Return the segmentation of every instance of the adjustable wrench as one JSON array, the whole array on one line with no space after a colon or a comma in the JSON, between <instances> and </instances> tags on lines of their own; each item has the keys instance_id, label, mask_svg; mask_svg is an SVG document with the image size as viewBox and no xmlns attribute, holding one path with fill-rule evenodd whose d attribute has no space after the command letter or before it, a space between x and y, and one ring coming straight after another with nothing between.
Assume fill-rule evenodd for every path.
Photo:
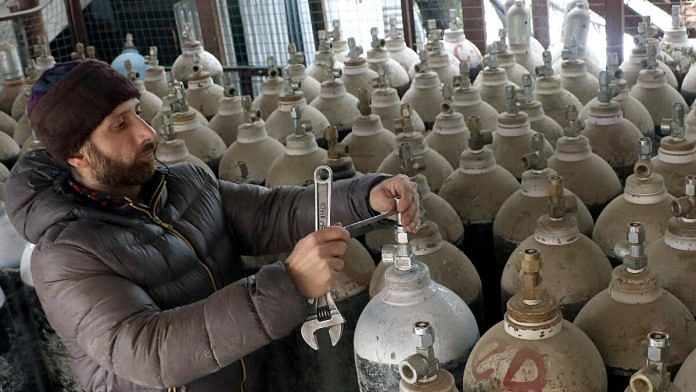
<instances>
[{"instance_id":1,"label":"adjustable wrench","mask_svg":"<svg viewBox=\"0 0 696 392\"><path fill-rule=\"evenodd\" d=\"M318 346L315 334L318 329L328 328L332 346L335 346L341 338L343 329L344 319L337 308L330 292L327 292L324 296L313 299L313 309L301 328L301 333L304 340L311 348L318 350ZM315 230L320 230L330 226L332 175L331 167L325 166L319 166L314 173L315 195Z\"/></svg>"}]
</instances>

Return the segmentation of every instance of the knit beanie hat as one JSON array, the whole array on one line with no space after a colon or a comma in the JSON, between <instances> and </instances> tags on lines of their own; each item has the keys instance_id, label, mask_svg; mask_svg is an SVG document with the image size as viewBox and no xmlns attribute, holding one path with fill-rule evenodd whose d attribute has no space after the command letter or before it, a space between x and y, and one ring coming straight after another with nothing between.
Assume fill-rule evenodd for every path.
<instances>
[{"instance_id":1,"label":"knit beanie hat","mask_svg":"<svg viewBox=\"0 0 696 392\"><path fill-rule=\"evenodd\" d=\"M119 105L133 98L138 98L140 94L136 87L126 78L113 69L106 63L95 60L77 60L60 64L44 72L33 86L27 108L27 113L32 130L45 147L48 153L60 164L67 165L68 158L77 152L101 122Z\"/></svg>"}]
</instances>

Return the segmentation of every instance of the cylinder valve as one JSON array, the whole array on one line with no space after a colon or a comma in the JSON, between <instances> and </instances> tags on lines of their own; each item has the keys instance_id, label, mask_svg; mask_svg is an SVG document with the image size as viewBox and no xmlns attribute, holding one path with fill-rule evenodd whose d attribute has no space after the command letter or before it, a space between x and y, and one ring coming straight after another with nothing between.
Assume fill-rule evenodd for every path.
<instances>
[{"instance_id":1,"label":"cylinder valve","mask_svg":"<svg viewBox=\"0 0 696 392\"><path fill-rule=\"evenodd\" d=\"M433 347L435 339L435 333L430 323L425 321L417 321L414 325L413 332L417 339L417 344L416 346L417 352L403 360L399 364L399 370L402 380L410 384L415 384L416 382L425 383L432 381L437 377L439 366L439 361L435 356Z\"/></svg>"}]
</instances>

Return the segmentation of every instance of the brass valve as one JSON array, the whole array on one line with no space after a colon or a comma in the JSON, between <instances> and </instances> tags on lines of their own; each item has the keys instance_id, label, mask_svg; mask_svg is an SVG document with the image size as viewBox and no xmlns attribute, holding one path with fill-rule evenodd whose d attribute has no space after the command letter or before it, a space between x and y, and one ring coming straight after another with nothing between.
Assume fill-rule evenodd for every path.
<instances>
[{"instance_id":1,"label":"brass valve","mask_svg":"<svg viewBox=\"0 0 696 392\"><path fill-rule=\"evenodd\" d=\"M411 355L399 363L399 372L403 380L408 384L423 383L431 382L436 379L439 369L439 362L435 355L434 351L435 333L430 323L426 321L417 321L414 325L413 332L417 340L416 350L416 354Z\"/></svg>"},{"instance_id":2,"label":"brass valve","mask_svg":"<svg viewBox=\"0 0 696 392\"><path fill-rule=\"evenodd\" d=\"M670 206L673 216L680 218L691 219L696 219L696 175L688 175L685 179L685 196L680 197L672 201Z\"/></svg>"},{"instance_id":3,"label":"brass valve","mask_svg":"<svg viewBox=\"0 0 696 392\"><path fill-rule=\"evenodd\" d=\"M565 136L570 137L577 138L583 130L584 126L583 122L578 117L578 113L577 108L573 105L567 105L566 110L566 116L567 124L564 130Z\"/></svg>"},{"instance_id":4,"label":"brass valve","mask_svg":"<svg viewBox=\"0 0 696 392\"><path fill-rule=\"evenodd\" d=\"M573 213L577 211L577 200L575 196L571 195L564 195L564 188L562 176L555 175L550 177L549 190L549 217L553 219L560 219L564 217L569 213Z\"/></svg>"},{"instance_id":5,"label":"brass valve","mask_svg":"<svg viewBox=\"0 0 696 392\"><path fill-rule=\"evenodd\" d=\"M327 142L328 146L327 153L328 158L335 160L344 157L348 156L349 146L338 143L338 129L334 126L328 126L325 130L325 138Z\"/></svg>"},{"instance_id":6,"label":"brass valve","mask_svg":"<svg viewBox=\"0 0 696 392\"><path fill-rule=\"evenodd\" d=\"M639 141L638 147L639 159L634 166L634 175L641 179L646 179L651 177L652 171L651 155L652 153L652 143L651 139L646 137L642 137Z\"/></svg>"},{"instance_id":7,"label":"brass valve","mask_svg":"<svg viewBox=\"0 0 696 392\"><path fill-rule=\"evenodd\" d=\"M481 120L479 116L470 116L467 121L467 126L469 130L470 134L469 143L469 148L474 151L482 150L485 145L492 143L492 133L488 130L481 130Z\"/></svg>"},{"instance_id":8,"label":"brass valve","mask_svg":"<svg viewBox=\"0 0 696 392\"><path fill-rule=\"evenodd\" d=\"M652 331L647 336L647 350L646 365L630 377L630 390L634 392L650 391L659 392L669 390L670 380L670 374L666 368L667 358L669 354L670 340L669 334L659 331Z\"/></svg>"},{"instance_id":9,"label":"brass valve","mask_svg":"<svg viewBox=\"0 0 696 392\"><path fill-rule=\"evenodd\" d=\"M526 170L538 170L536 171L544 170L547 166L547 159L543 152L544 148L544 142L545 140L543 135L539 133L535 133L532 138L530 147L532 152L526 154L522 157L523 163Z\"/></svg>"},{"instance_id":10,"label":"brass valve","mask_svg":"<svg viewBox=\"0 0 696 392\"><path fill-rule=\"evenodd\" d=\"M522 288L522 295L523 303L532 306L537 304L543 300L544 296L544 289L541 287L542 279L540 272L542 260L539 251L535 249L526 249L523 253L521 262L520 277Z\"/></svg>"},{"instance_id":11,"label":"brass valve","mask_svg":"<svg viewBox=\"0 0 696 392\"><path fill-rule=\"evenodd\" d=\"M367 89L363 88L359 88L358 93L358 97L359 101L357 106L362 116L368 116L372 114L371 103L371 98L370 94Z\"/></svg>"},{"instance_id":12,"label":"brass valve","mask_svg":"<svg viewBox=\"0 0 696 392\"><path fill-rule=\"evenodd\" d=\"M547 49L542 54L544 66L535 66L535 74L539 77L550 77L554 75L554 72L552 66L552 61L551 54Z\"/></svg>"},{"instance_id":13,"label":"brass valve","mask_svg":"<svg viewBox=\"0 0 696 392\"><path fill-rule=\"evenodd\" d=\"M517 100L516 89L514 85L509 85L505 87L505 101L506 113L510 115L514 115L519 114L520 110L517 104Z\"/></svg>"},{"instance_id":14,"label":"brass valve","mask_svg":"<svg viewBox=\"0 0 696 392\"><path fill-rule=\"evenodd\" d=\"M663 119L660 128L662 135L665 136L669 135L673 138L678 139L684 139L686 131L684 120L684 112L685 110L683 104L676 102L672 104L671 118L667 118Z\"/></svg>"}]
</instances>

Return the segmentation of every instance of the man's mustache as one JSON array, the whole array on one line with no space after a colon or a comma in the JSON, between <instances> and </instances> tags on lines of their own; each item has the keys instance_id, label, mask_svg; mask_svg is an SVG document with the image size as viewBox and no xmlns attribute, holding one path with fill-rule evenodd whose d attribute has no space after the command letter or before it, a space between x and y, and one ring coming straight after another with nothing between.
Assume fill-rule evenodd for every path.
<instances>
[{"instance_id":1,"label":"man's mustache","mask_svg":"<svg viewBox=\"0 0 696 392\"><path fill-rule=\"evenodd\" d=\"M153 142L147 142L147 143L143 145L142 150L140 154L143 155L144 155L147 153L153 152L156 150L157 144Z\"/></svg>"}]
</instances>

